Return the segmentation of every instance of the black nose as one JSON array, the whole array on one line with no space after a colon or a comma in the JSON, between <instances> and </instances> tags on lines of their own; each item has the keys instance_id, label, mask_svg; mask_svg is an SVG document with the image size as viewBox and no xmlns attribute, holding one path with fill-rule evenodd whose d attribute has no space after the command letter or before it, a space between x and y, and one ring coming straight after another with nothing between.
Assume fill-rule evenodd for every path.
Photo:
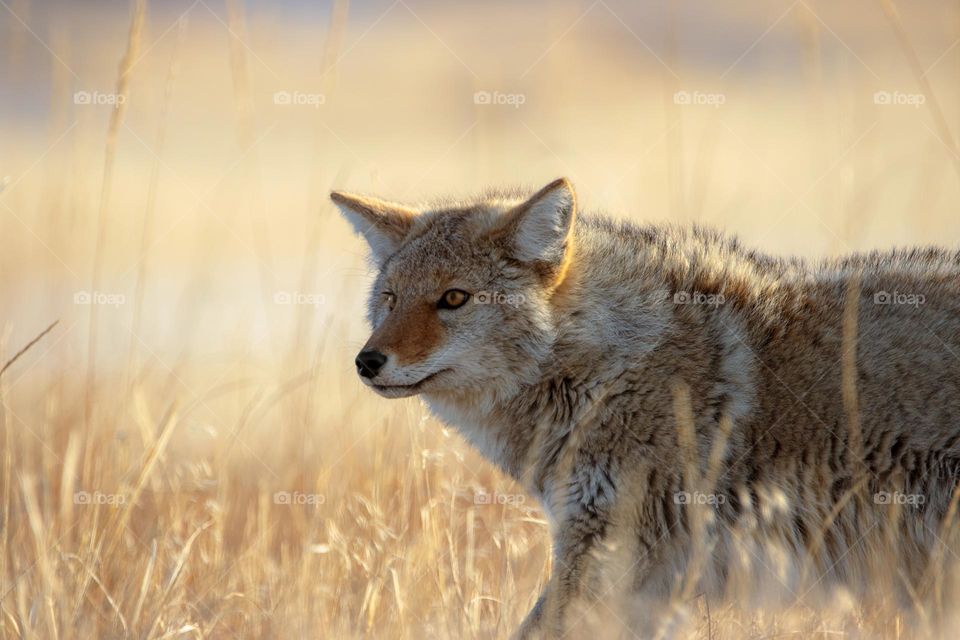
<instances>
[{"instance_id":1,"label":"black nose","mask_svg":"<svg viewBox=\"0 0 960 640\"><path fill-rule=\"evenodd\" d=\"M366 378L374 378L387 360L387 356L376 350L364 350L359 353L355 360L359 375Z\"/></svg>"}]
</instances>

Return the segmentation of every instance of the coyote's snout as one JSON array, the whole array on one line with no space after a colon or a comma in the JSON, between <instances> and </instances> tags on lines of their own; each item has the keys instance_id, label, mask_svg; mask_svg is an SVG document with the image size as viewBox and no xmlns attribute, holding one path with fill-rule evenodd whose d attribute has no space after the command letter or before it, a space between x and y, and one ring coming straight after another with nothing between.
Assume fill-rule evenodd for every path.
<instances>
[{"instance_id":1,"label":"coyote's snout","mask_svg":"<svg viewBox=\"0 0 960 640\"><path fill-rule=\"evenodd\" d=\"M555 560L550 581L519 633L559 635L576 622L570 606L608 600L613 589L633 594L648 605L623 616L636 629L656 630L671 593L725 593L732 564L757 556L758 582L764 582L762 549L744 545L759 535L770 535L795 564L774 577L791 594L811 572L816 585L840 581L855 590L864 585L880 549L897 542L895 575L914 599L928 590L930 550L953 534L945 520L960 473L960 253L930 248L857 255L815 264L763 255L708 230L635 225L579 214L572 184L560 178L535 193L497 192L481 198L416 208L334 191L331 197L369 245L378 271L368 304L373 333L355 360L362 381L383 397L422 395L433 411L538 498L551 520ZM678 591L678 575L696 581Z\"/></svg>"}]
</instances>

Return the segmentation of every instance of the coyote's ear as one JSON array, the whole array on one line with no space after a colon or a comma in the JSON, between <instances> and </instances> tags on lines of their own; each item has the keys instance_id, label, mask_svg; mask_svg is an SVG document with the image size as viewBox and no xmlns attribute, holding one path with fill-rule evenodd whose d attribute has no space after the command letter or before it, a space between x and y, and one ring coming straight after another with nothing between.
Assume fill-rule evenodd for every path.
<instances>
[{"instance_id":1,"label":"coyote's ear","mask_svg":"<svg viewBox=\"0 0 960 640\"><path fill-rule=\"evenodd\" d=\"M561 268L565 261L576 211L576 199L572 185L566 178L560 178L547 185L526 201L508 213L508 229L512 235L514 256L521 261L543 263L555 269Z\"/></svg>"},{"instance_id":2,"label":"coyote's ear","mask_svg":"<svg viewBox=\"0 0 960 640\"><path fill-rule=\"evenodd\" d=\"M395 253L412 227L416 211L398 204L388 202L373 198L334 191L330 195L331 199L337 206L356 232L366 239L378 264L382 264Z\"/></svg>"}]
</instances>

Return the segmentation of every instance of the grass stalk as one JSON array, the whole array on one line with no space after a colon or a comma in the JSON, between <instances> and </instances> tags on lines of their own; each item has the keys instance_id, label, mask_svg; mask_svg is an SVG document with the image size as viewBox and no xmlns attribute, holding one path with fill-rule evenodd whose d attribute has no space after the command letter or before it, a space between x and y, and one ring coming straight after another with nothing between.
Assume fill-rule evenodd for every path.
<instances>
[{"instance_id":1,"label":"grass stalk","mask_svg":"<svg viewBox=\"0 0 960 640\"><path fill-rule=\"evenodd\" d=\"M89 295L94 297L101 287L103 264L106 247L115 164L117 139L126 114L133 68L138 58L141 47L147 7L146 0L134 0L128 32L126 50L120 62L115 91L117 103L111 113L106 136L102 181L96 223L96 235ZM90 304L89 328L87 354L87 391L85 405L85 425L90 428L93 417L97 366L98 304Z\"/></svg>"}]
</instances>

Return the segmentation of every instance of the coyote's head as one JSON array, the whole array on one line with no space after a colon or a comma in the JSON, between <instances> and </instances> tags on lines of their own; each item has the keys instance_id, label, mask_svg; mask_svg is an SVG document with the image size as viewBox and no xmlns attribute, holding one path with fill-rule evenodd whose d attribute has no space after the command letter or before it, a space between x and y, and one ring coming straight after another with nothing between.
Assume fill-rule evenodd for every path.
<instances>
[{"instance_id":1,"label":"coyote's head","mask_svg":"<svg viewBox=\"0 0 960 640\"><path fill-rule=\"evenodd\" d=\"M552 344L554 329L551 298L564 278L572 253L572 231L576 208L574 190L566 179L558 179L528 198L501 194L468 202L420 209L336 191L330 195L357 232L366 238L379 271L369 298L369 317L374 331L356 359L358 375L381 396L396 398L418 394L467 394L479 391L506 392L535 377Z\"/></svg>"}]
</instances>

